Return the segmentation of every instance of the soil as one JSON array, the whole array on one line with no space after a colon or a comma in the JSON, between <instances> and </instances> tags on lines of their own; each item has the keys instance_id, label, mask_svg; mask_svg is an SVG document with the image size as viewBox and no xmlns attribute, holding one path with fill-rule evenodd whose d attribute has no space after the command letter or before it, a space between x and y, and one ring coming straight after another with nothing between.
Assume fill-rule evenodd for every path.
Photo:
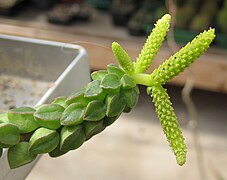
<instances>
[{"instance_id":1,"label":"soil","mask_svg":"<svg viewBox=\"0 0 227 180\"><path fill-rule=\"evenodd\" d=\"M4 75L0 75L0 111L1 113L13 108L23 106L35 106L35 105L42 96L52 85L52 83L50 82L41 81L24 78L16 76Z\"/></svg>"}]
</instances>

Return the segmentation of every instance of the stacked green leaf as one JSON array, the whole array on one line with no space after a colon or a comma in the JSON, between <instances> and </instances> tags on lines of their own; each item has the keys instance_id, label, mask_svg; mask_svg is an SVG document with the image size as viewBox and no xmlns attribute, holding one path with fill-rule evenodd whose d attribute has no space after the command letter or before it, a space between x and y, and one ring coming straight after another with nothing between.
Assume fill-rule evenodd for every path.
<instances>
[{"instance_id":1,"label":"stacked green leaf","mask_svg":"<svg viewBox=\"0 0 227 180\"><path fill-rule=\"evenodd\" d=\"M103 131L106 127L110 125L120 116L122 112L129 112L137 104L139 93L138 88L133 79L120 68L116 65L111 64L107 66L107 70L98 71L91 74L93 81L81 89L73 93L68 97L58 97L50 104L45 104L35 108L25 107L16 108L11 110L6 114L0 116L1 119L7 119L7 122L1 121L0 128L0 151L2 154L2 148L9 148L8 153L8 160L11 168L16 168L31 162L35 159L38 154L48 153L52 157L58 157L70 151L79 148L86 140Z\"/></svg>"}]
</instances>

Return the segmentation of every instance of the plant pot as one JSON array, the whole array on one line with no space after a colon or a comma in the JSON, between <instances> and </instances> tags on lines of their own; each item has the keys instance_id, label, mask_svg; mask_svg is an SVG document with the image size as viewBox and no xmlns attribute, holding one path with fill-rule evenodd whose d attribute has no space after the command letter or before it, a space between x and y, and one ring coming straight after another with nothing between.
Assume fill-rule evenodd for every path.
<instances>
[{"instance_id":1,"label":"plant pot","mask_svg":"<svg viewBox=\"0 0 227 180\"><path fill-rule=\"evenodd\" d=\"M40 40L12 36L0 35L0 51L1 55L0 66L0 81L3 76L8 78L12 77L11 80L19 79L13 87L1 91L1 95L3 93L12 95L16 94L14 101L15 101L15 106L24 105L23 102L25 98L27 106L36 106L45 103L49 103L59 96L68 95L87 84L90 80L90 73L86 51L81 47L76 45ZM0 179L9 180L15 180L13 179L21 180L25 178L37 161L16 169L11 170L8 164L6 151L4 151L0 161ZM7 85L9 86L13 82L8 81ZM4 101L4 97L1 100L2 103ZM34 93L39 92L38 95ZM1 110L1 103L0 108Z\"/></svg>"}]
</instances>

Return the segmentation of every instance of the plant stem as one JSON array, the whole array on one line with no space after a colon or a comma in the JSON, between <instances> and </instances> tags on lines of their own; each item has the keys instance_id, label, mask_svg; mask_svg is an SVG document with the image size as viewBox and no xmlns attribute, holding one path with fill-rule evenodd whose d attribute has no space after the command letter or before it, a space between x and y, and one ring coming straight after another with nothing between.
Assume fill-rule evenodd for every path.
<instances>
[{"instance_id":1,"label":"plant stem","mask_svg":"<svg viewBox=\"0 0 227 180\"><path fill-rule=\"evenodd\" d=\"M132 77L136 84L144 85L149 87L154 85L155 84L151 79L149 74L139 73L135 73L137 74L132 74L131 77Z\"/></svg>"}]
</instances>

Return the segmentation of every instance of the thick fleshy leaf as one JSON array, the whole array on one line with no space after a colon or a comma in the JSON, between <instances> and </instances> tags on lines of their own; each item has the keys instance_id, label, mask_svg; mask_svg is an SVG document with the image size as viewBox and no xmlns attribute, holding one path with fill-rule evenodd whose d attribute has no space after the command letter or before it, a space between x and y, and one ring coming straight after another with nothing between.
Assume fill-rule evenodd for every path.
<instances>
[{"instance_id":1,"label":"thick fleshy leaf","mask_svg":"<svg viewBox=\"0 0 227 180\"><path fill-rule=\"evenodd\" d=\"M19 129L16 125L9 123L1 123L0 126L0 143L5 145L9 145L11 146L16 144L19 143L20 139L20 133Z\"/></svg>"},{"instance_id":2,"label":"thick fleshy leaf","mask_svg":"<svg viewBox=\"0 0 227 180\"><path fill-rule=\"evenodd\" d=\"M0 143L0 148L8 148L12 145L8 145L6 144Z\"/></svg>"},{"instance_id":3,"label":"thick fleshy leaf","mask_svg":"<svg viewBox=\"0 0 227 180\"><path fill-rule=\"evenodd\" d=\"M62 151L66 151L73 150L78 148L85 142L86 138L84 131L84 128L82 123L81 125L71 126L66 126L62 128L61 133L61 137L60 150Z\"/></svg>"},{"instance_id":4,"label":"thick fleshy leaf","mask_svg":"<svg viewBox=\"0 0 227 180\"><path fill-rule=\"evenodd\" d=\"M124 113L128 113L131 112L132 108L131 108L126 105L123 111Z\"/></svg>"},{"instance_id":5,"label":"thick fleshy leaf","mask_svg":"<svg viewBox=\"0 0 227 180\"><path fill-rule=\"evenodd\" d=\"M101 121L92 122L94 121L85 121L84 124L86 138L87 140L91 138L93 136L99 133L105 129L105 126L103 124L103 120L99 120Z\"/></svg>"},{"instance_id":6,"label":"thick fleshy leaf","mask_svg":"<svg viewBox=\"0 0 227 180\"><path fill-rule=\"evenodd\" d=\"M40 107L34 114L34 116L36 121L40 126L45 127L51 129L57 129L61 126L60 121L60 119L65 108L57 104L48 104Z\"/></svg>"},{"instance_id":7,"label":"thick fleshy leaf","mask_svg":"<svg viewBox=\"0 0 227 180\"><path fill-rule=\"evenodd\" d=\"M96 71L91 74L92 80L102 80L104 76L108 73L106 70L98 70L100 71Z\"/></svg>"},{"instance_id":8,"label":"thick fleshy leaf","mask_svg":"<svg viewBox=\"0 0 227 180\"><path fill-rule=\"evenodd\" d=\"M48 153L55 149L59 143L59 135L57 131L56 130L52 130L45 128L40 128L36 130L31 137L30 141L29 142L29 152L35 154L39 154Z\"/></svg>"},{"instance_id":9,"label":"thick fleshy leaf","mask_svg":"<svg viewBox=\"0 0 227 180\"><path fill-rule=\"evenodd\" d=\"M58 97L55 99L54 100L52 103L52 104L56 104L60 105L65 108L69 105L66 103L66 101L67 97L63 96L59 97Z\"/></svg>"},{"instance_id":10,"label":"thick fleshy leaf","mask_svg":"<svg viewBox=\"0 0 227 180\"><path fill-rule=\"evenodd\" d=\"M9 148L8 153L7 155L9 164L11 169L14 169L29 163L33 161L36 157L38 155L33 154L28 151L28 146L29 146L28 142L22 142L18 144Z\"/></svg>"},{"instance_id":11,"label":"thick fleshy leaf","mask_svg":"<svg viewBox=\"0 0 227 180\"><path fill-rule=\"evenodd\" d=\"M39 126L36 122L33 116L35 109L34 109L30 107L21 107L19 108L11 109L8 113L8 121L13 124L14 124L19 128L21 133L28 133L33 131L39 127Z\"/></svg>"},{"instance_id":12,"label":"thick fleshy leaf","mask_svg":"<svg viewBox=\"0 0 227 180\"><path fill-rule=\"evenodd\" d=\"M119 94L111 94L107 96L106 101L107 110L106 111L106 116L109 117L113 117L121 114L123 111L126 105L126 101L124 96L123 95L118 93Z\"/></svg>"},{"instance_id":13,"label":"thick fleshy leaf","mask_svg":"<svg viewBox=\"0 0 227 180\"><path fill-rule=\"evenodd\" d=\"M68 126L81 124L83 121L83 117L85 108L79 103L74 103L70 105L65 109L65 110L62 115L61 120L61 125L63 125Z\"/></svg>"},{"instance_id":14,"label":"thick fleshy leaf","mask_svg":"<svg viewBox=\"0 0 227 180\"><path fill-rule=\"evenodd\" d=\"M126 74L121 78L122 88L123 89L130 89L136 87L136 84L132 78Z\"/></svg>"},{"instance_id":15,"label":"thick fleshy leaf","mask_svg":"<svg viewBox=\"0 0 227 180\"><path fill-rule=\"evenodd\" d=\"M84 114L84 120L91 121L98 121L105 117L106 111L106 106L102 101L98 100L93 100L95 101L91 101L87 106Z\"/></svg>"},{"instance_id":16,"label":"thick fleshy leaf","mask_svg":"<svg viewBox=\"0 0 227 180\"><path fill-rule=\"evenodd\" d=\"M108 74L106 75L105 75L101 82L101 83L100 87L104 89L106 91L104 92L111 93L116 93L120 91L121 84L120 80L118 76L114 74Z\"/></svg>"},{"instance_id":17,"label":"thick fleshy leaf","mask_svg":"<svg viewBox=\"0 0 227 180\"><path fill-rule=\"evenodd\" d=\"M134 89L137 94L139 95L140 93L139 87L137 85Z\"/></svg>"},{"instance_id":18,"label":"thick fleshy leaf","mask_svg":"<svg viewBox=\"0 0 227 180\"><path fill-rule=\"evenodd\" d=\"M115 122L119 117L119 114L118 116L110 117L105 117L103 120L106 127L109 126Z\"/></svg>"},{"instance_id":19,"label":"thick fleshy leaf","mask_svg":"<svg viewBox=\"0 0 227 180\"><path fill-rule=\"evenodd\" d=\"M139 96L137 93L136 89L135 88L131 88L133 89L130 89L122 91L123 94L126 100L126 108L131 108L135 107L136 103L137 104Z\"/></svg>"},{"instance_id":20,"label":"thick fleshy leaf","mask_svg":"<svg viewBox=\"0 0 227 180\"><path fill-rule=\"evenodd\" d=\"M89 103L89 100L88 99L84 97L84 93L86 88L83 88L73 93L66 99L66 103L69 105L73 103L79 103L85 106Z\"/></svg>"},{"instance_id":21,"label":"thick fleshy leaf","mask_svg":"<svg viewBox=\"0 0 227 180\"><path fill-rule=\"evenodd\" d=\"M67 153L69 151L64 151L60 150L60 142L57 147L53 150L50 152L49 153L50 157L54 158L57 157L58 157Z\"/></svg>"},{"instance_id":22,"label":"thick fleshy leaf","mask_svg":"<svg viewBox=\"0 0 227 180\"><path fill-rule=\"evenodd\" d=\"M124 70L123 70L116 65L114 64L110 64L107 66L107 70L109 74L114 74L118 76L120 78L118 79L123 78L121 77L125 74Z\"/></svg>"},{"instance_id":23,"label":"thick fleshy leaf","mask_svg":"<svg viewBox=\"0 0 227 180\"><path fill-rule=\"evenodd\" d=\"M6 113L2 113L4 114L0 114L0 123L5 122L9 122L8 119L8 114Z\"/></svg>"},{"instance_id":24,"label":"thick fleshy leaf","mask_svg":"<svg viewBox=\"0 0 227 180\"><path fill-rule=\"evenodd\" d=\"M84 95L84 97L88 98L90 100L104 100L106 94L104 93L102 88L100 86L101 81L99 80L95 80L91 82L87 85Z\"/></svg>"}]
</instances>

